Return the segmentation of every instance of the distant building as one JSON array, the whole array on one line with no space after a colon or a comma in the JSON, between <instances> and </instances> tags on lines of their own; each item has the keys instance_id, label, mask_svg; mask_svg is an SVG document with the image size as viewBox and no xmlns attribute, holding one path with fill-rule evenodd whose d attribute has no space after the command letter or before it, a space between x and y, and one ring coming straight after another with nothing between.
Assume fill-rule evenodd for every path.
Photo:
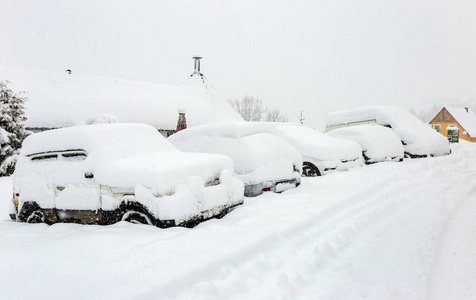
<instances>
[{"instance_id":1,"label":"distant building","mask_svg":"<svg viewBox=\"0 0 476 300\"><path fill-rule=\"evenodd\" d=\"M476 142L476 116L472 110L467 107L463 108L449 107L443 107L439 113L430 121L431 127L446 137L448 137L448 129L458 128L459 135L459 139L463 139L472 142Z\"/></svg>"}]
</instances>

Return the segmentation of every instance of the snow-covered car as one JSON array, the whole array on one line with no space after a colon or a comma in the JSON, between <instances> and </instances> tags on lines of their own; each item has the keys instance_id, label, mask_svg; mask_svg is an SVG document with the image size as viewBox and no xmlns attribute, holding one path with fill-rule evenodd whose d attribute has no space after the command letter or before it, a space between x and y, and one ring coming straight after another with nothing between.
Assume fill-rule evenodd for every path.
<instances>
[{"instance_id":1,"label":"snow-covered car","mask_svg":"<svg viewBox=\"0 0 476 300\"><path fill-rule=\"evenodd\" d=\"M349 139L359 143L362 149L362 154L366 164L388 161L393 161L398 162L403 160L404 156L404 149L399 137L394 131L389 128L375 124L365 124L361 125L341 128L328 132L328 135L341 138Z\"/></svg>"},{"instance_id":2,"label":"snow-covered car","mask_svg":"<svg viewBox=\"0 0 476 300\"><path fill-rule=\"evenodd\" d=\"M245 196L251 197L259 195L266 191L281 192L299 185L301 180L302 157L298 150L284 140L278 137L274 126L262 123L236 122L224 122L191 127L178 132L168 138L174 146L183 151L191 152L214 153L227 155L233 160L235 172L245 185Z\"/></svg>"},{"instance_id":3,"label":"snow-covered car","mask_svg":"<svg viewBox=\"0 0 476 300\"><path fill-rule=\"evenodd\" d=\"M299 150L303 157L303 163L302 174L307 177L324 175L333 171L345 171L352 167L363 165L361 147L356 142L344 139L329 136L323 133L317 131L311 128L300 125L286 125L278 123L273 123L276 127L278 136L287 141Z\"/></svg>"},{"instance_id":4,"label":"snow-covered car","mask_svg":"<svg viewBox=\"0 0 476 300\"><path fill-rule=\"evenodd\" d=\"M43 222L50 224L60 222L70 222L86 224L111 224L121 220L154 225L161 227L180 226L191 226L208 219L222 216L235 206L243 203L243 183L233 175L233 163L229 157L218 155L180 152L153 127L142 124L121 124L117 123L79 126L47 131L29 136L24 142L13 176L14 193L10 213L13 220L32 223Z\"/></svg>"},{"instance_id":5,"label":"snow-covered car","mask_svg":"<svg viewBox=\"0 0 476 300\"><path fill-rule=\"evenodd\" d=\"M327 123L326 132L339 128L364 124L375 123L391 128L399 137L404 147L405 156L415 158L433 156L440 156L450 154L450 148L448 140L429 126L407 111L401 108L393 106L370 106L329 113L327 117Z\"/></svg>"}]
</instances>

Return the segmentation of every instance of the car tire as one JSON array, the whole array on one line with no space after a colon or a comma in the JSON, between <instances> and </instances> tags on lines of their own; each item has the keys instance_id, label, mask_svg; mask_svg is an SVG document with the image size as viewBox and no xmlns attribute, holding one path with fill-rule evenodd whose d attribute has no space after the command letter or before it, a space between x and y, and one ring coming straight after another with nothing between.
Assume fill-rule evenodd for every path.
<instances>
[{"instance_id":1,"label":"car tire","mask_svg":"<svg viewBox=\"0 0 476 300\"><path fill-rule=\"evenodd\" d=\"M321 176L321 174L318 168L313 164L309 162L303 162L302 175L304 177L312 177Z\"/></svg>"},{"instance_id":2,"label":"car tire","mask_svg":"<svg viewBox=\"0 0 476 300\"><path fill-rule=\"evenodd\" d=\"M31 213L28 217L26 221L28 223L45 223L45 216L42 210L40 209L41 210L36 210Z\"/></svg>"},{"instance_id":3,"label":"car tire","mask_svg":"<svg viewBox=\"0 0 476 300\"><path fill-rule=\"evenodd\" d=\"M135 224L142 224L155 225L154 219L148 211L144 206L137 202L129 202L127 203L123 203L120 208L121 212L121 221L126 221Z\"/></svg>"},{"instance_id":4,"label":"car tire","mask_svg":"<svg viewBox=\"0 0 476 300\"><path fill-rule=\"evenodd\" d=\"M138 211L130 210L128 211L123 214L121 221L126 221L135 224L142 224L153 225L153 223L149 215Z\"/></svg>"},{"instance_id":5,"label":"car tire","mask_svg":"<svg viewBox=\"0 0 476 300\"><path fill-rule=\"evenodd\" d=\"M25 202L22 206L21 210L18 216L18 220L22 222L31 223L48 223L45 216L44 212L36 202Z\"/></svg>"}]
</instances>

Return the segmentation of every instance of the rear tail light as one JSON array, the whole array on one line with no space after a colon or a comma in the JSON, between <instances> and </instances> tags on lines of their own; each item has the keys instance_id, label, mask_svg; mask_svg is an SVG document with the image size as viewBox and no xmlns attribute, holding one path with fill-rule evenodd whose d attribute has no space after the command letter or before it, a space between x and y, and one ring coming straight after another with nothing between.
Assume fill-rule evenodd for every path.
<instances>
[{"instance_id":1,"label":"rear tail light","mask_svg":"<svg viewBox=\"0 0 476 300\"><path fill-rule=\"evenodd\" d=\"M271 188L263 188L262 191L263 192L271 191Z\"/></svg>"}]
</instances>

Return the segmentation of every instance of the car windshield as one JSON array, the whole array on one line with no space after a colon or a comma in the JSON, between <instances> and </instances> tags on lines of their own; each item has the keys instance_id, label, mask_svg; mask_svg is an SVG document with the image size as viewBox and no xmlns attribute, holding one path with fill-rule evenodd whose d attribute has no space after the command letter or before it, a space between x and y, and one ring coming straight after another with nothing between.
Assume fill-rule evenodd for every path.
<instances>
[{"instance_id":1,"label":"car windshield","mask_svg":"<svg viewBox=\"0 0 476 300\"><path fill-rule=\"evenodd\" d=\"M61 152L62 158L85 158L87 153L92 155L93 153L112 158L116 157L133 156L138 154L177 151L155 128L142 124L99 124L97 125L92 125L72 127L42 132L33 135L27 138L24 143L22 149L22 155L26 156L45 157L51 154Z\"/></svg>"}]
</instances>

